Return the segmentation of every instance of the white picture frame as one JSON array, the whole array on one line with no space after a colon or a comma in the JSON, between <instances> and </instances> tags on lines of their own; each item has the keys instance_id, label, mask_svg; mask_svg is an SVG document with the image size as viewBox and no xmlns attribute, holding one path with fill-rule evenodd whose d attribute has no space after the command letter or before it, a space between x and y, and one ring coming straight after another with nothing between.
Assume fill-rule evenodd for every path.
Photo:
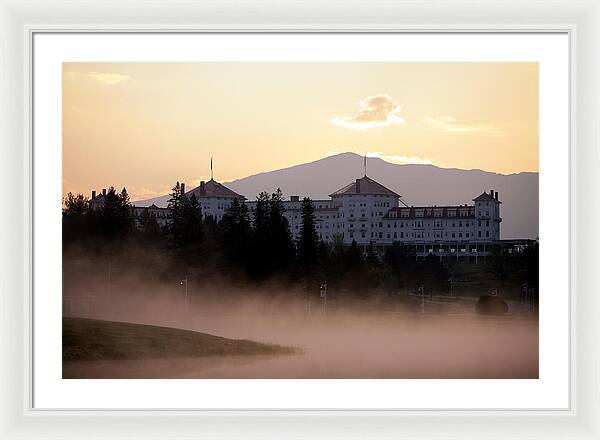
<instances>
[{"instance_id":1,"label":"white picture frame","mask_svg":"<svg viewBox=\"0 0 600 440\"><path fill-rule=\"evenodd\" d=\"M7 1L0 2L0 116L0 178L5 195L0 227L2 240L0 294L0 428L1 438L158 438L181 437L236 438L411 438L599 438L600 428L595 416L599 414L600 402L597 395L600 355L595 339L599 329L595 316L600 307L593 288L595 260L600 238L593 225L600 209L596 172L600 163L600 52L600 5L595 0L542 2L532 0L471 2L450 0L417 3L408 1L347 3L327 2L294 3L265 0L221 4L217 1L174 4L165 0L109 3L98 1L64 3L56 0L27 2ZM32 34L43 30L92 32L115 31L135 32L172 31L267 32L271 31L320 32L567 32L571 39L571 202L571 404L569 410L545 411L161 411L43 411L31 409L30 306L32 246L31 227L31 92L30 87Z\"/></svg>"}]
</instances>

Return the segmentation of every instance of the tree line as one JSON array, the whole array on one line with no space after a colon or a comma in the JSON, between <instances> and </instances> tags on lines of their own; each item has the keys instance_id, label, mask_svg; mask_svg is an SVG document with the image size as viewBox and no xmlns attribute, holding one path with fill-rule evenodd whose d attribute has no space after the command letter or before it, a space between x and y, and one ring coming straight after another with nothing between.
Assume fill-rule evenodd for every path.
<instances>
[{"instance_id":1,"label":"tree line","mask_svg":"<svg viewBox=\"0 0 600 440\"><path fill-rule=\"evenodd\" d=\"M412 247L398 243L386 248L382 255L374 246L367 247L366 252L353 241L350 246L344 245L342 237L337 235L330 243L319 239L314 205L310 198L304 198L301 205L301 223L297 239L293 238L285 213L283 194L280 189L271 194L262 191L256 198L255 208L251 213L244 200L234 199L218 223L213 217L203 215L200 202L195 195L184 195L182 186L178 182L172 189L169 201L166 227L160 229L157 219L150 210L143 210L135 225L132 207L125 187L120 193L111 187L107 192L103 204L94 210L85 196L68 193L63 202L63 243L67 246L71 243L92 242L95 249L117 248L121 252L127 252L127 246L133 244L167 255L172 263L165 270L178 277L192 274L200 280L220 278L236 283L275 281L314 291L325 281L332 290L349 292L353 296L369 296L376 292L416 291L419 286L426 286L428 293L447 293L450 288L450 272L448 266L434 255L418 261ZM500 280L503 273L519 263L511 256L494 255L493 264Z\"/></svg>"}]
</instances>

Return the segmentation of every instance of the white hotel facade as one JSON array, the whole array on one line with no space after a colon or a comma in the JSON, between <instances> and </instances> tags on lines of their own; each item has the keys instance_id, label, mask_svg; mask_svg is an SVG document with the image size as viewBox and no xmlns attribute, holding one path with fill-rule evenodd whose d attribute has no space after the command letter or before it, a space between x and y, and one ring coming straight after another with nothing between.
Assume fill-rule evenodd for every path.
<instances>
[{"instance_id":1,"label":"white hotel facade","mask_svg":"<svg viewBox=\"0 0 600 440\"><path fill-rule=\"evenodd\" d=\"M474 198L472 205L430 206L406 206L401 202L402 196L389 189L365 175L331 194L329 200L313 200L318 237L327 243L339 240L349 246L354 241L364 250L374 245L379 252L396 242L413 246L417 256L435 255L477 262L479 258L489 255L493 246L499 244L501 237L501 222L499 193L495 191L484 192ZM204 216L211 216L218 222L235 198L240 199L247 204L251 213L255 209L256 201L250 201L212 179L187 192L183 189L186 195L196 194ZM301 196L291 196L289 201L284 201L285 213L293 238L298 239L301 230L302 204ZM160 226L165 226L168 218L168 208L153 205L144 207L137 204L134 208L134 215L137 219L144 210L154 213ZM102 194L96 197L94 191L91 203L93 208L100 205Z\"/></svg>"}]
</instances>

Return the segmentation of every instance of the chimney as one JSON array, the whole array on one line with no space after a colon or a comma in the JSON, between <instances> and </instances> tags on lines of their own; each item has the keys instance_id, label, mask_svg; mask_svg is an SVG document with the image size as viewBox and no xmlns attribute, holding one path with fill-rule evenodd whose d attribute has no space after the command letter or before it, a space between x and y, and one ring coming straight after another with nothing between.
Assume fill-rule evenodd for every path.
<instances>
[{"instance_id":1,"label":"chimney","mask_svg":"<svg viewBox=\"0 0 600 440\"><path fill-rule=\"evenodd\" d=\"M93 189L91 193L91 197L93 200L96 196L96 191L94 190Z\"/></svg>"},{"instance_id":2,"label":"chimney","mask_svg":"<svg viewBox=\"0 0 600 440\"><path fill-rule=\"evenodd\" d=\"M106 188L102 189L102 192L103 196L106 196Z\"/></svg>"},{"instance_id":3,"label":"chimney","mask_svg":"<svg viewBox=\"0 0 600 440\"><path fill-rule=\"evenodd\" d=\"M360 183L360 179L356 179L356 192L359 193L361 192Z\"/></svg>"},{"instance_id":4,"label":"chimney","mask_svg":"<svg viewBox=\"0 0 600 440\"><path fill-rule=\"evenodd\" d=\"M495 195L495 199L497 202L498 198L498 193L496 190Z\"/></svg>"},{"instance_id":5,"label":"chimney","mask_svg":"<svg viewBox=\"0 0 600 440\"><path fill-rule=\"evenodd\" d=\"M200 183L200 195L203 196L205 195L205 183L206 182L202 181Z\"/></svg>"},{"instance_id":6,"label":"chimney","mask_svg":"<svg viewBox=\"0 0 600 440\"><path fill-rule=\"evenodd\" d=\"M180 187L181 189L181 194L184 195L185 193L185 183L181 183Z\"/></svg>"},{"instance_id":7,"label":"chimney","mask_svg":"<svg viewBox=\"0 0 600 440\"><path fill-rule=\"evenodd\" d=\"M494 190L492 189L491 188L490 193L490 194L493 199L494 195Z\"/></svg>"}]
</instances>

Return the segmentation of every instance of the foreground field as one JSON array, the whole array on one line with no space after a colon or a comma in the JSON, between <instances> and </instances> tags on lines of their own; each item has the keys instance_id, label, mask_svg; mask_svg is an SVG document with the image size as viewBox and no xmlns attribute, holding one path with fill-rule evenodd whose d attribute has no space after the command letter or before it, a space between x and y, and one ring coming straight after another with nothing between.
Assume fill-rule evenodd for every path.
<instances>
[{"instance_id":1,"label":"foreground field","mask_svg":"<svg viewBox=\"0 0 600 440\"><path fill-rule=\"evenodd\" d=\"M193 357L189 349L183 349L187 342L177 340L178 330L168 328L122 324L125 329L161 329L174 337L160 339L174 348L168 354L172 357L153 358L147 353L137 359L96 358L97 360L78 361L66 359L63 363L63 378L263 378L267 379L282 378L340 379L361 378L538 378L538 320L530 317L510 316L501 317L419 315L337 313L324 317L315 316L309 318L284 314L255 314L246 310L242 312L218 313L213 311L187 316L183 323L178 317L122 316L123 320L173 327L180 325L199 331L223 335L229 339L219 338L201 333L181 331L186 338L199 334L198 356ZM107 332L89 336L104 346L104 350L137 351L153 350L155 343L136 331L123 333L116 339ZM240 337L272 343L267 345L235 340ZM281 346L301 348L294 352ZM80 340L79 345L91 344Z\"/></svg>"},{"instance_id":2,"label":"foreground field","mask_svg":"<svg viewBox=\"0 0 600 440\"><path fill-rule=\"evenodd\" d=\"M136 360L142 359L191 358L212 356L263 355L293 353L295 349L272 344L264 344L248 340L229 339L209 334L167 327L77 318L63 318L63 361Z\"/></svg>"}]
</instances>

